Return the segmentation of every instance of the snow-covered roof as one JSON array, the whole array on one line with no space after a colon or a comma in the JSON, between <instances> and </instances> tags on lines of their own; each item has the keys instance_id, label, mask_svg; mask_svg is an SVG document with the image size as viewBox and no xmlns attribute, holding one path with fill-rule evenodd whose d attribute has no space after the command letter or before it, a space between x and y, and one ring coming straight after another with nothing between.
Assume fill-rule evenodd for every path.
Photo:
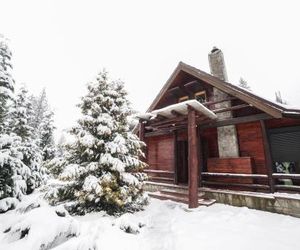
<instances>
[{"instance_id":1,"label":"snow-covered roof","mask_svg":"<svg viewBox=\"0 0 300 250\"><path fill-rule=\"evenodd\" d=\"M150 106L148 112L152 111L156 106L169 88L179 73L183 71L223 91L237 97L242 100L267 113L276 118L280 118L284 116L289 114L292 110L295 114L300 116L300 108L287 106L273 101L271 101L252 92L228 82L225 82L201 70L187 64L180 62L170 77L154 100Z\"/></svg>"},{"instance_id":2,"label":"snow-covered roof","mask_svg":"<svg viewBox=\"0 0 300 250\"><path fill-rule=\"evenodd\" d=\"M194 108L195 110L212 119L216 119L217 118L216 114L207 108L199 102L196 100L188 100L183 102L182 102L171 105L168 106L157 110L152 111L151 113L155 115L161 115L165 117L170 118L174 117L175 115L171 112L172 110L184 115L187 115L188 113L188 106L190 106Z\"/></svg>"}]
</instances>

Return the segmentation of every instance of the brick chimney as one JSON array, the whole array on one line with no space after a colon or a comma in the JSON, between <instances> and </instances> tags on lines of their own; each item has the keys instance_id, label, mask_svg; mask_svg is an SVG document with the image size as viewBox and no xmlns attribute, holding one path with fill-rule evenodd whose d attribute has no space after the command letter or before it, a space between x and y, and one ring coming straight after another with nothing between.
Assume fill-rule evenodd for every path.
<instances>
[{"instance_id":1,"label":"brick chimney","mask_svg":"<svg viewBox=\"0 0 300 250\"><path fill-rule=\"evenodd\" d=\"M239 157L239 151L237 135L236 129L235 125L231 125L217 128L218 136L218 142L219 156L220 158ZM227 75L224 58L222 51L218 48L214 47L208 56L211 73L214 76L224 81L228 81ZM227 94L216 88L214 88L213 91L215 101L226 99L228 96ZM218 119L227 119L232 117L232 111L227 111L229 112L225 112L217 114ZM215 109L231 107L231 101L226 101L228 102L223 102L215 105Z\"/></svg>"}]
</instances>

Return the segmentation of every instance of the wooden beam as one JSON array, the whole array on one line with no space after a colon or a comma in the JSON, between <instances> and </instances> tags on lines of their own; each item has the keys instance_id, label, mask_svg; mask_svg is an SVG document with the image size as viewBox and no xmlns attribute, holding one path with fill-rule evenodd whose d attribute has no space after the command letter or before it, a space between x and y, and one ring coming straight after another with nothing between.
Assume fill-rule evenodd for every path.
<instances>
[{"instance_id":1,"label":"wooden beam","mask_svg":"<svg viewBox=\"0 0 300 250\"><path fill-rule=\"evenodd\" d=\"M274 181L272 177L273 172L272 165L272 160L271 156L270 147L269 143L266 129L264 121L260 121L262 134L263 143L265 155L265 162L267 170L269 186L270 186L270 192L273 193L274 193L275 190L274 185Z\"/></svg>"},{"instance_id":2,"label":"wooden beam","mask_svg":"<svg viewBox=\"0 0 300 250\"><path fill-rule=\"evenodd\" d=\"M252 122L260 120L264 120L274 118L268 114L262 113L260 114L259 114L247 116L232 118L224 120L212 120L209 122L205 124L201 124L199 125L200 129L202 129L214 127L219 127L244 123Z\"/></svg>"},{"instance_id":3,"label":"wooden beam","mask_svg":"<svg viewBox=\"0 0 300 250\"><path fill-rule=\"evenodd\" d=\"M189 208L194 208L198 207L198 189L199 171L197 150L198 148L197 132L196 121L196 114L195 110L188 107L188 168L189 174L188 172L189 196Z\"/></svg>"},{"instance_id":4,"label":"wooden beam","mask_svg":"<svg viewBox=\"0 0 300 250\"><path fill-rule=\"evenodd\" d=\"M256 184L251 184L233 183L222 182L212 181L202 181L202 183L206 186L214 186L231 187L242 187L247 188L260 189L264 189L268 190L269 188L269 186L268 185Z\"/></svg>"},{"instance_id":5,"label":"wooden beam","mask_svg":"<svg viewBox=\"0 0 300 250\"><path fill-rule=\"evenodd\" d=\"M300 180L300 174L291 174L277 173L273 173L272 176L275 179L282 179L280 178L287 179L295 179Z\"/></svg>"},{"instance_id":6,"label":"wooden beam","mask_svg":"<svg viewBox=\"0 0 300 250\"><path fill-rule=\"evenodd\" d=\"M238 99L235 97L228 97L230 98L221 99L223 100L214 101L204 102L203 105L208 106L220 103L229 101Z\"/></svg>"},{"instance_id":7,"label":"wooden beam","mask_svg":"<svg viewBox=\"0 0 300 250\"><path fill-rule=\"evenodd\" d=\"M236 110L248 107L250 107L250 105L248 104L240 104L242 105L238 105L225 108L218 109L212 110L212 112L217 113L222 113L224 112Z\"/></svg>"},{"instance_id":8,"label":"wooden beam","mask_svg":"<svg viewBox=\"0 0 300 250\"><path fill-rule=\"evenodd\" d=\"M172 114L177 117L180 117L184 115L179 112L175 110L171 110L171 114Z\"/></svg>"},{"instance_id":9,"label":"wooden beam","mask_svg":"<svg viewBox=\"0 0 300 250\"><path fill-rule=\"evenodd\" d=\"M208 172L204 172L203 171L202 176L215 177L220 177L239 178L246 178L263 179L267 179L268 177L268 175L260 174L246 174L228 173L222 173Z\"/></svg>"},{"instance_id":10,"label":"wooden beam","mask_svg":"<svg viewBox=\"0 0 300 250\"><path fill-rule=\"evenodd\" d=\"M300 186L292 185L275 185L277 191L278 190L289 191L293 191L300 192Z\"/></svg>"},{"instance_id":11,"label":"wooden beam","mask_svg":"<svg viewBox=\"0 0 300 250\"><path fill-rule=\"evenodd\" d=\"M165 120L168 118L160 114L157 114L156 117L156 119L160 120L159 121Z\"/></svg>"},{"instance_id":12,"label":"wooden beam","mask_svg":"<svg viewBox=\"0 0 300 250\"><path fill-rule=\"evenodd\" d=\"M197 80L192 80L194 81L191 81L185 84L184 85L185 88L193 87L200 84Z\"/></svg>"}]
</instances>

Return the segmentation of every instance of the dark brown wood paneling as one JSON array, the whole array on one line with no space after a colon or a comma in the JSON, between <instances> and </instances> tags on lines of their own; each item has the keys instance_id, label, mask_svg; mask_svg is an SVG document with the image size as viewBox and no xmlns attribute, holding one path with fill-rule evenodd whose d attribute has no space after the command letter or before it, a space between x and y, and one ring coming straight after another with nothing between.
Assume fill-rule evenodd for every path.
<instances>
[{"instance_id":1,"label":"dark brown wood paneling","mask_svg":"<svg viewBox=\"0 0 300 250\"><path fill-rule=\"evenodd\" d=\"M208 172L219 173L231 173L248 174L252 174L253 172L252 167L253 163L251 158L249 157L240 157L236 158L209 158L207 162L207 164ZM224 182L225 183L233 183L231 182L238 183L253 183L253 182L252 178L245 178L241 179L237 178L233 178L213 177L208 177L208 180Z\"/></svg>"},{"instance_id":2,"label":"dark brown wood paneling","mask_svg":"<svg viewBox=\"0 0 300 250\"><path fill-rule=\"evenodd\" d=\"M166 135L162 136L152 137L146 138L147 150L147 162L149 166L150 170L151 169L165 170L174 171L174 136L172 135Z\"/></svg>"},{"instance_id":3,"label":"dark brown wood paneling","mask_svg":"<svg viewBox=\"0 0 300 250\"><path fill-rule=\"evenodd\" d=\"M268 129L284 127L297 126L299 126L300 124L300 119L284 118L280 119L271 119L266 121L265 124L266 128Z\"/></svg>"},{"instance_id":4,"label":"dark brown wood paneling","mask_svg":"<svg viewBox=\"0 0 300 250\"><path fill-rule=\"evenodd\" d=\"M243 157L251 157L254 161L253 169L253 173L260 174L267 174L267 171L265 163L265 155L264 148L263 139L260 122L253 122L249 123L245 123L236 125L240 152L240 156Z\"/></svg>"}]
</instances>

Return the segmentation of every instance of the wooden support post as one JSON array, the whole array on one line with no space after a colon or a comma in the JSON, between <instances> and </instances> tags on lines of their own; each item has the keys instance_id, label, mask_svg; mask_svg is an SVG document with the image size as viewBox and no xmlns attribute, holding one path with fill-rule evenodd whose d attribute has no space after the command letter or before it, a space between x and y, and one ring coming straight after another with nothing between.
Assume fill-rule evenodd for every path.
<instances>
[{"instance_id":1,"label":"wooden support post","mask_svg":"<svg viewBox=\"0 0 300 250\"><path fill-rule=\"evenodd\" d=\"M142 141L144 141L145 135L145 123L142 123L144 122L140 120L139 125L139 139Z\"/></svg>"},{"instance_id":2,"label":"wooden support post","mask_svg":"<svg viewBox=\"0 0 300 250\"><path fill-rule=\"evenodd\" d=\"M263 142L264 149L265 155L265 162L268 173L268 180L270 188L270 192L273 193L274 193L275 189L274 185L274 181L272 175L273 174L272 161L270 149L269 143L266 130L265 123L262 119L260 122L261 126Z\"/></svg>"},{"instance_id":3,"label":"wooden support post","mask_svg":"<svg viewBox=\"0 0 300 250\"><path fill-rule=\"evenodd\" d=\"M174 151L173 155L174 171L174 184L178 185L178 158L177 153L178 155L177 142L177 131L174 131L173 134Z\"/></svg>"},{"instance_id":4,"label":"wooden support post","mask_svg":"<svg viewBox=\"0 0 300 250\"><path fill-rule=\"evenodd\" d=\"M188 172L189 170L188 174L189 180L188 178L189 190L189 208L194 208L198 207L198 186L199 178L198 151L197 153L198 145L197 134L196 119L196 114L195 110L189 107L188 108Z\"/></svg>"},{"instance_id":5,"label":"wooden support post","mask_svg":"<svg viewBox=\"0 0 300 250\"><path fill-rule=\"evenodd\" d=\"M198 161L199 174L198 172L199 177L198 181L200 182L198 184L201 188L202 184L202 180L203 164L204 166L203 161L204 163L203 156L204 158L203 154L202 139L201 132L203 132L199 129L197 129L198 133L198 142L197 140L198 147L198 151L197 149L198 155L198 159L199 163Z\"/></svg>"}]
</instances>

